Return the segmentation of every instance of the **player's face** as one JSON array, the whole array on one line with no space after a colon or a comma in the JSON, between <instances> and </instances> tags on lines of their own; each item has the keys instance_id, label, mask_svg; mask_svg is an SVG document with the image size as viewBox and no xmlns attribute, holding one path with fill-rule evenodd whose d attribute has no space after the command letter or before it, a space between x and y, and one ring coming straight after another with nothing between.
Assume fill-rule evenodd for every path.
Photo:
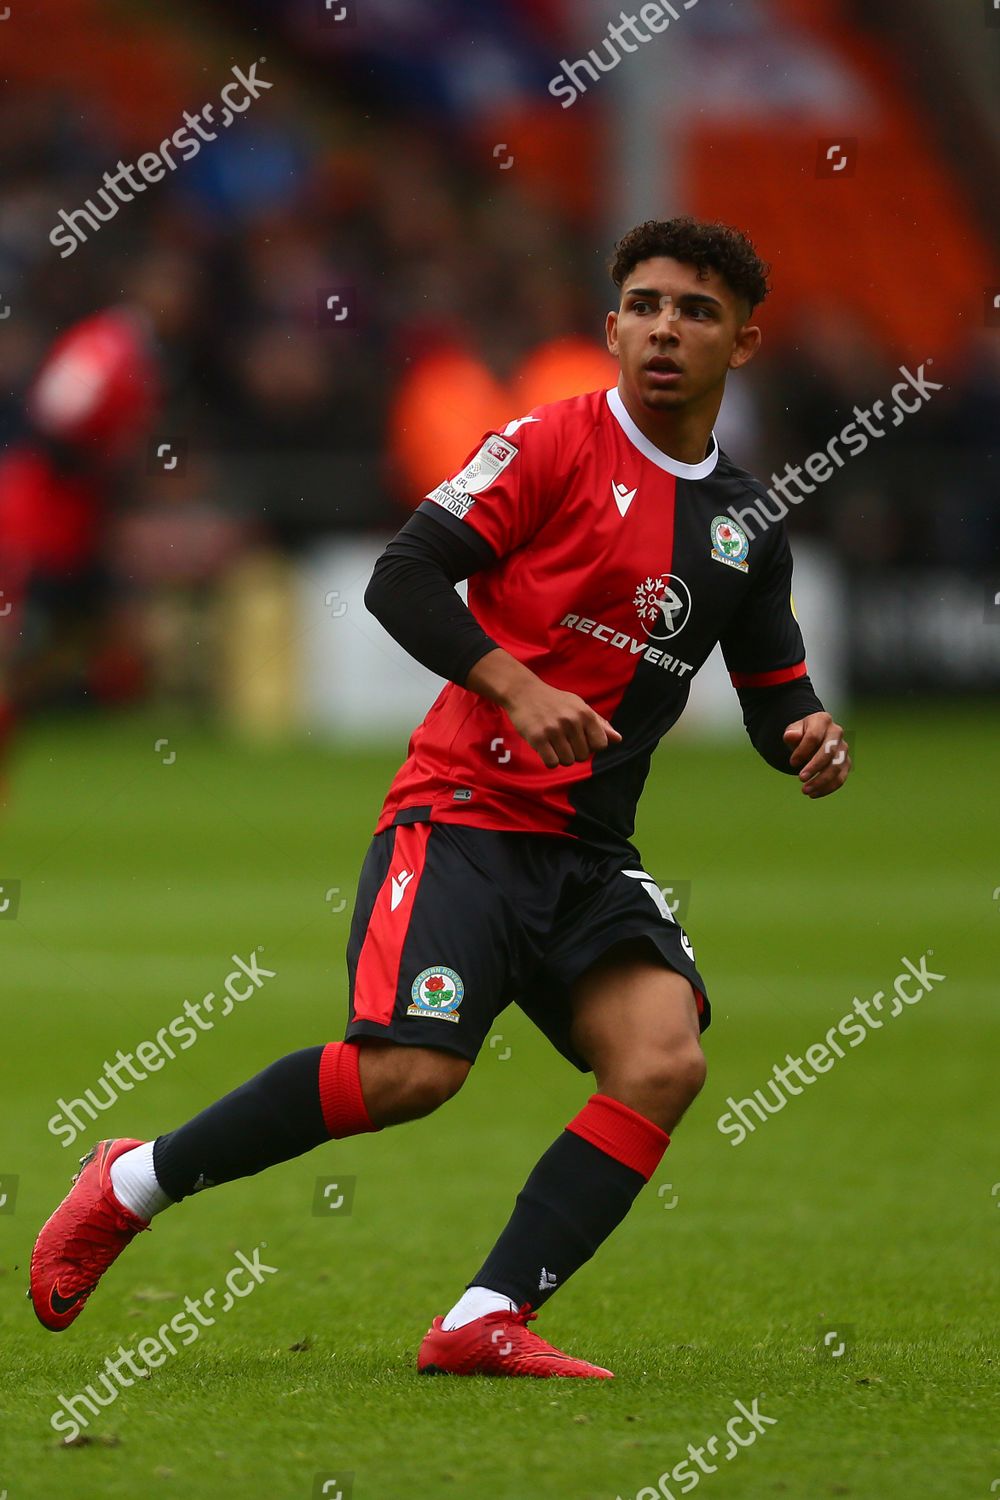
<instances>
[{"instance_id":1,"label":"player's face","mask_svg":"<svg viewBox=\"0 0 1000 1500\"><path fill-rule=\"evenodd\" d=\"M619 310L608 314L607 333L609 350L619 361L626 388L649 411L668 411L705 402L720 402L727 372L750 359L760 342L760 331L749 324L746 305L713 270L700 275L695 267L667 257L654 257L637 264L622 286Z\"/></svg>"}]
</instances>

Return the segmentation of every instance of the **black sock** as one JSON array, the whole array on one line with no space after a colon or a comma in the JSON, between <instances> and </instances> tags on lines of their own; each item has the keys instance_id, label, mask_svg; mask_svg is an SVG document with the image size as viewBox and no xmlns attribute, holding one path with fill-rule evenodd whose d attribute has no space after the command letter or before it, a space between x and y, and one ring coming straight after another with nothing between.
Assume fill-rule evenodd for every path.
<instances>
[{"instance_id":1,"label":"black sock","mask_svg":"<svg viewBox=\"0 0 1000 1500\"><path fill-rule=\"evenodd\" d=\"M319 1071L323 1045L302 1049L277 1061L177 1129L155 1139L152 1164L158 1182L168 1196L176 1202L200 1188L252 1175L270 1166L301 1154L331 1138L321 1103Z\"/></svg>"},{"instance_id":2,"label":"black sock","mask_svg":"<svg viewBox=\"0 0 1000 1500\"><path fill-rule=\"evenodd\" d=\"M511 1218L481 1268L469 1285L483 1286L510 1297L519 1307L526 1302L537 1308L583 1264L623 1220L647 1177L567 1128L541 1158L519 1194Z\"/></svg>"}]
</instances>

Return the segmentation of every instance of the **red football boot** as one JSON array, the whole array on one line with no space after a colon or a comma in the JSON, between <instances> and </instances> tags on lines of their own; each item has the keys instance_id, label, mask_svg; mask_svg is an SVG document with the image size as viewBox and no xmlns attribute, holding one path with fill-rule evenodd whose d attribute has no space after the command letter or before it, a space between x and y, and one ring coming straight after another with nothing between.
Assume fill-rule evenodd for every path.
<instances>
[{"instance_id":1,"label":"red football boot","mask_svg":"<svg viewBox=\"0 0 1000 1500\"><path fill-rule=\"evenodd\" d=\"M138 1233L150 1225L119 1203L111 1188L110 1166L117 1157L144 1142L130 1139L113 1139L99 1142L81 1161L81 1170L75 1175L70 1192L46 1222L37 1237L31 1259L29 1297L39 1321L51 1331L62 1331L77 1318L104 1272Z\"/></svg>"},{"instance_id":2,"label":"red football boot","mask_svg":"<svg viewBox=\"0 0 1000 1500\"><path fill-rule=\"evenodd\" d=\"M435 1318L420 1347L417 1364L419 1373L464 1375L481 1374L507 1376L613 1378L613 1372L562 1353L526 1327L527 1323L537 1317L527 1302L515 1312L495 1311L484 1315L453 1331L443 1331L441 1317Z\"/></svg>"}]
</instances>

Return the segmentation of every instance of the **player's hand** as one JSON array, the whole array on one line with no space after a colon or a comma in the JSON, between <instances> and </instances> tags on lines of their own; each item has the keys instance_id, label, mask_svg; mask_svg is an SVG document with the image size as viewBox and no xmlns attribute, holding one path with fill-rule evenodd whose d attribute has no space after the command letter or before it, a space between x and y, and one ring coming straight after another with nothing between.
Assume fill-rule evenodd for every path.
<instances>
[{"instance_id":1,"label":"player's hand","mask_svg":"<svg viewBox=\"0 0 1000 1500\"><path fill-rule=\"evenodd\" d=\"M621 734L579 696L553 688L501 647L497 647L480 658L471 669L464 683L465 687L486 697L503 708L514 727L549 769L587 760L596 752L622 739Z\"/></svg>"},{"instance_id":2,"label":"player's hand","mask_svg":"<svg viewBox=\"0 0 1000 1500\"><path fill-rule=\"evenodd\" d=\"M517 731L540 757L545 767L567 766L589 759L593 754L622 739L621 733L577 695L553 688L537 678L520 686L504 704L508 716Z\"/></svg>"},{"instance_id":3,"label":"player's hand","mask_svg":"<svg viewBox=\"0 0 1000 1500\"><path fill-rule=\"evenodd\" d=\"M812 798L823 797L839 789L845 782L852 767L848 744L843 738L843 728L834 722L827 712L812 714L789 725L783 733L784 743L792 749L790 764L798 773L803 793Z\"/></svg>"}]
</instances>

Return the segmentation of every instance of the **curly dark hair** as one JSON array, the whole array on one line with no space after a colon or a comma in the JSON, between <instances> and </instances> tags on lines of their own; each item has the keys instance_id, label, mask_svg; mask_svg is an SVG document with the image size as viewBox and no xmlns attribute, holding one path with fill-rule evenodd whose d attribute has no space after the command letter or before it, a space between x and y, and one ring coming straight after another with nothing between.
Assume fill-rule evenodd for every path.
<instances>
[{"instance_id":1,"label":"curly dark hair","mask_svg":"<svg viewBox=\"0 0 1000 1500\"><path fill-rule=\"evenodd\" d=\"M629 230L616 245L614 255L608 265L612 280L619 289L637 264L652 257L665 256L696 267L700 276L711 270L718 273L735 293L748 304L751 311L766 298L770 288L767 277L772 267L761 259L748 235L726 224L699 220L688 215L664 221L648 220Z\"/></svg>"}]
</instances>

